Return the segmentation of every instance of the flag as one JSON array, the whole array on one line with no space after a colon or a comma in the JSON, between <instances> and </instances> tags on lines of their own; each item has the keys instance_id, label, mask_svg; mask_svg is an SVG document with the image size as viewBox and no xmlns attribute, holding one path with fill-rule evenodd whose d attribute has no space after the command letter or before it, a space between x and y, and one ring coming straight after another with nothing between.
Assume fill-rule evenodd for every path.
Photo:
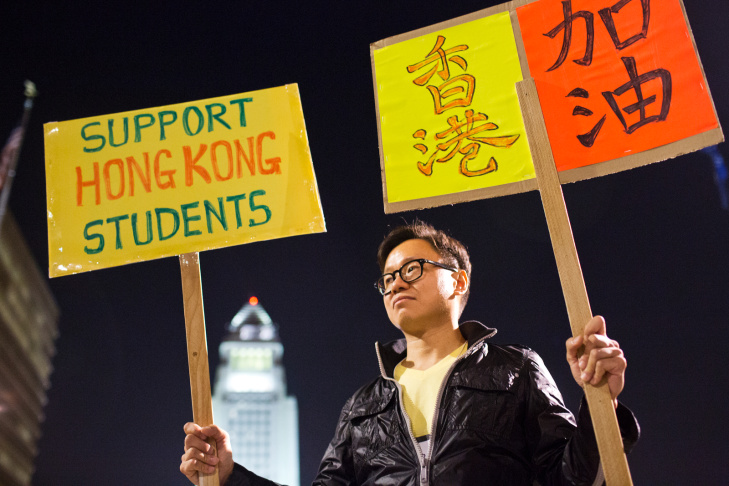
<instances>
[{"instance_id":1,"label":"flag","mask_svg":"<svg viewBox=\"0 0 729 486\"><path fill-rule=\"evenodd\" d=\"M35 86L32 82L25 80L25 93L26 99L24 105L24 111L20 124L11 133L5 145L0 153L0 227L2 227L2 222L7 207L10 191L16 168L25 132L27 128L34 99L37 94Z\"/></svg>"},{"instance_id":2,"label":"flag","mask_svg":"<svg viewBox=\"0 0 729 486\"><path fill-rule=\"evenodd\" d=\"M0 191L4 190L6 182L14 176L14 172L13 168L16 162L21 142L23 138L24 130L22 126L17 126L11 133L2 150L0 157Z\"/></svg>"}]
</instances>

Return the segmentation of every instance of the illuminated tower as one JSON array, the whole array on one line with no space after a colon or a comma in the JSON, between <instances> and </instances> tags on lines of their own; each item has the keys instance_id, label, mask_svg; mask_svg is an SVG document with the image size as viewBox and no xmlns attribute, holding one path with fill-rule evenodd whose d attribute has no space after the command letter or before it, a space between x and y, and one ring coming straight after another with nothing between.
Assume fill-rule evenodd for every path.
<instances>
[{"instance_id":1,"label":"illuminated tower","mask_svg":"<svg viewBox=\"0 0 729 486\"><path fill-rule=\"evenodd\" d=\"M297 401L295 397L287 396L285 374L282 362L283 348L278 335L278 329L256 298L252 297L233 318L228 326L229 333L223 340L219 349L220 363L217 368L213 399L214 419L216 424L228 431L231 437L234 460L255 473L279 483L294 486L299 486L298 423Z\"/></svg>"}]
</instances>

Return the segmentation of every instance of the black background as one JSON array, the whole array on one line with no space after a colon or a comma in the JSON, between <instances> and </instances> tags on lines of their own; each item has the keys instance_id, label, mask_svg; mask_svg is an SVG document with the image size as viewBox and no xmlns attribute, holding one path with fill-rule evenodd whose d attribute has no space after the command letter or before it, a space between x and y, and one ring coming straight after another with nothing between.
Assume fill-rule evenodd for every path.
<instances>
[{"instance_id":1,"label":"black background","mask_svg":"<svg viewBox=\"0 0 729 486\"><path fill-rule=\"evenodd\" d=\"M418 217L449 230L470 248L474 263L473 294L464 315L500 328L495 341L525 343L541 353L573 410L581 395L564 362L564 343L570 329L538 192L390 216L383 214L369 43L491 6L495 1L394 0L357 2L155 2L4 2L0 8L1 136L9 133L21 114L23 79L33 79L39 91L9 204L43 273L48 269L42 124L209 98L298 82L328 232L201 253L210 364L213 370L225 324L254 293L281 329L290 392L299 399L302 484L313 478L344 401L355 388L378 373L372 342L397 337L371 284L378 275L374 250L389 226ZM635 484L723 484L729 476L725 400L729 370L727 357L729 213L721 209L709 157L699 152L645 167L563 187L593 311L607 317L609 335L620 342L628 358L627 386L621 398L639 417L644 437L629 458ZM179 266L176 257L159 260L54 279L49 282L61 310L60 331L34 485L186 485L178 470L183 441L182 424L192 419ZM725 0L684 1L720 119L729 116L726 67L729 5Z\"/></svg>"}]
</instances>

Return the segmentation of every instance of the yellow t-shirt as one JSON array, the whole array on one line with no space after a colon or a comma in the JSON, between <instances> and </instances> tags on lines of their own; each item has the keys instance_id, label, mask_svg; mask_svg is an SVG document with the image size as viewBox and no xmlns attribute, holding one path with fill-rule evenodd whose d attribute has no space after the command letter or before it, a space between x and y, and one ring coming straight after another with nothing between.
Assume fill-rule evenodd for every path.
<instances>
[{"instance_id":1,"label":"yellow t-shirt","mask_svg":"<svg viewBox=\"0 0 729 486\"><path fill-rule=\"evenodd\" d=\"M436 364L425 370L418 370L404 367L401 363L396 366L394 373L394 377L402 387L404 408L410 420L413 433L419 441L426 440L431 432L437 397L442 382L451 366L466 350L466 344L464 343Z\"/></svg>"}]
</instances>

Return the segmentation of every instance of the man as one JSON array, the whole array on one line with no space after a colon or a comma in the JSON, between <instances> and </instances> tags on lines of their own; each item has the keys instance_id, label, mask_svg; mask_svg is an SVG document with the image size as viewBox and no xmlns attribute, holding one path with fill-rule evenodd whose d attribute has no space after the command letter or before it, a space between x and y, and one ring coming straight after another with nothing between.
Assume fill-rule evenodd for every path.
<instances>
[{"instance_id":1,"label":"man","mask_svg":"<svg viewBox=\"0 0 729 486\"><path fill-rule=\"evenodd\" d=\"M359 389L344 405L334 436L325 453L314 485L477 485L592 484L600 481L599 457L587 405L583 402L576 420L564 406L559 391L538 355L523 346L501 346L486 342L496 331L473 321L457 324L468 298L471 267L468 252L460 242L420 221L392 230L378 249L378 262L383 274L375 285L381 293L389 319L403 334L405 339L377 347L381 376ZM626 362L619 345L606 336L604 319L596 316L587 324L584 335L566 340L567 359L577 384L608 382L627 451L638 440L639 428L631 412L616 400L623 388ZM181 471L196 485L200 471L210 474L218 465L222 485L274 485L233 462L228 435L216 426L202 428L188 422ZM205 440L211 438L217 442L218 458Z\"/></svg>"}]
</instances>

